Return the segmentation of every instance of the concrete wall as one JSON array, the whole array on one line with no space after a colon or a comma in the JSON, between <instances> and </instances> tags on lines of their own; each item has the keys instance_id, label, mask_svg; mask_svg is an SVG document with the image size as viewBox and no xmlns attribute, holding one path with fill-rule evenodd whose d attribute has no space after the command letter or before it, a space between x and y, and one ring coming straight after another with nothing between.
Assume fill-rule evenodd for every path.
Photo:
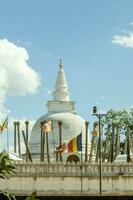
<instances>
[{"instance_id":1,"label":"concrete wall","mask_svg":"<svg viewBox=\"0 0 133 200\"><path fill-rule=\"evenodd\" d=\"M0 189L7 190L12 193L16 195L30 195L32 191L37 191L37 195L45 196L48 195L82 195L99 195L99 179L98 164L83 164L83 167L79 164L64 164L60 163L52 164L41 163L27 164L21 163L16 165L17 174L12 175L8 180L0 180ZM133 165L129 164L125 165L119 165L103 164L102 181L102 193L105 195L133 195Z\"/></svg>"}]
</instances>

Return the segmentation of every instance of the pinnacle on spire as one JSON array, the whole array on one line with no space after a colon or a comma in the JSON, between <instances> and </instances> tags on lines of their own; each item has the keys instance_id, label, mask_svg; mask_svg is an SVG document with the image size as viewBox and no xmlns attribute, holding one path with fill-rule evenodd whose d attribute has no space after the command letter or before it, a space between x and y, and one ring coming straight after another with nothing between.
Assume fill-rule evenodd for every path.
<instances>
[{"instance_id":1,"label":"pinnacle on spire","mask_svg":"<svg viewBox=\"0 0 133 200\"><path fill-rule=\"evenodd\" d=\"M59 66L61 70L63 67L63 61L64 60L60 59L60 63Z\"/></svg>"}]
</instances>

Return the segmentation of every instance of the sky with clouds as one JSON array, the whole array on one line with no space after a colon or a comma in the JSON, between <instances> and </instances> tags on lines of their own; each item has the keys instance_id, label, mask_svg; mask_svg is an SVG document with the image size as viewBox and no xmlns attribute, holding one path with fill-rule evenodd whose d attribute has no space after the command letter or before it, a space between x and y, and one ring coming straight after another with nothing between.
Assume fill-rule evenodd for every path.
<instances>
[{"instance_id":1,"label":"sky with clouds","mask_svg":"<svg viewBox=\"0 0 133 200\"><path fill-rule=\"evenodd\" d=\"M133 79L133 11L132 13L133 4L133 0L113 0L109 1L103 0L66 0L40 0L36 1L28 0L19 1L15 0L6 0L1 2L0 11L0 108L1 122L9 112L9 118L12 122L15 118L23 121L26 119L30 120L32 124L40 116L47 112L46 104L48 100L52 100L51 91L53 91L60 58L64 59L63 60L69 88L71 100L77 101L76 108L77 112L87 120L93 120L90 114L93 106L97 106L102 110L106 111L111 108L117 109L124 108L128 108L133 106L133 95L132 91Z\"/></svg>"}]
</instances>

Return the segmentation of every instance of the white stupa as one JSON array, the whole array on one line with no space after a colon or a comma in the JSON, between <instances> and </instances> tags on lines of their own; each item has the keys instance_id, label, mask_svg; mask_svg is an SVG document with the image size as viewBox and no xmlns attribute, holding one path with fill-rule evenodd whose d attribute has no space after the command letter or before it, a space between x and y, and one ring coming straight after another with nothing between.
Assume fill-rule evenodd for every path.
<instances>
[{"instance_id":1,"label":"white stupa","mask_svg":"<svg viewBox=\"0 0 133 200\"><path fill-rule=\"evenodd\" d=\"M53 95L53 100L47 102L48 112L44 115L39 118L35 123L32 129L31 135L30 138L30 151L34 159L39 159L40 157L40 143L41 137L40 122L44 120L52 120L53 124L53 130L48 134L49 140L49 144L50 158L53 159L55 158L55 151L58 146L59 148L59 130L58 121L62 121L62 143L66 143L66 144L72 139L78 135L82 132L82 136L83 150L84 152L85 136L85 120L76 113L75 108L75 103L74 101L70 101L67 83L63 65L62 60L60 60L59 68L58 72L54 91L52 95ZM66 152L64 153L63 154L63 160L66 160L69 155L70 154Z\"/></svg>"}]
</instances>

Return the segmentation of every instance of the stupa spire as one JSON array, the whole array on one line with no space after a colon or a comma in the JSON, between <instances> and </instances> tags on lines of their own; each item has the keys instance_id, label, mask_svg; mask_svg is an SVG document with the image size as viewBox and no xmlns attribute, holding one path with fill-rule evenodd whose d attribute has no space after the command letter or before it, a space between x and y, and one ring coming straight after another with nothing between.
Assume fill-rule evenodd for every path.
<instances>
[{"instance_id":1,"label":"stupa spire","mask_svg":"<svg viewBox=\"0 0 133 200\"><path fill-rule=\"evenodd\" d=\"M63 67L63 61L64 60L60 59L60 63L59 66L61 70Z\"/></svg>"},{"instance_id":2,"label":"stupa spire","mask_svg":"<svg viewBox=\"0 0 133 200\"><path fill-rule=\"evenodd\" d=\"M56 83L55 85L55 89L53 93L53 100L56 101L69 101L69 96L68 87L66 79L66 77L65 73L62 59L60 59L59 69L57 75Z\"/></svg>"}]
</instances>

